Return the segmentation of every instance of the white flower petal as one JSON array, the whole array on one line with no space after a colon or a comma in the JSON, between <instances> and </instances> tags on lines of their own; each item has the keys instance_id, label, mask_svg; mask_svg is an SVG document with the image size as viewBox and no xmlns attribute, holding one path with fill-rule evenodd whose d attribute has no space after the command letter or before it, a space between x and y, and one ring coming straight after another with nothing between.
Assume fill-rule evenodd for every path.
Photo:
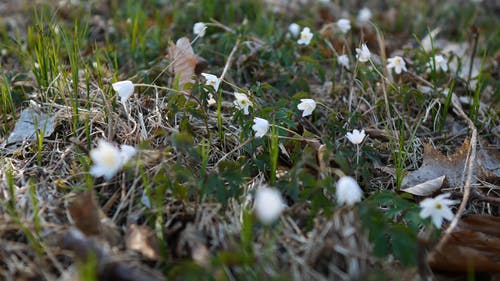
<instances>
[{"instance_id":1,"label":"white flower petal","mask_svg":"<svg viewBox=\"0 0 500 281\"><path fill-rule=\"evenodd\" d=\"M337 21L337 26L341 32L345 34L346 33L351 29L350 20L346 19L341 19Z\"/></svg>"},{"instance_id":2,"label":"white flower petal","mask_svg":"<svg viewBox=\"0 0 500 281\"><path fill-rule=\"evenodd\" d=\"M193 28L193 32L194 34L200 36L198 37L203 37L205 34L207 26L202 22L198 22L194 24Z\"/></svg>"},{"instance_id":3,"label":"white flower petal","mask_svg":"<svg viewBox=\"0 0 500 281\"><path fill-rule=\"evenodd\" d=\"M298 104L297 107L299 110L303 111L302 117L308 116L312 114L316 107L316 102L312 99L301 99L301 103Z\"/></svg>"},{"instance_id":4,"label":"white flower petal","mask_svg":"<svg viewBox=\"0 0 500 281\"><path fill-rule=\"evenodd\" d=\"M313 34L310 32L310 28L308 27L304 27L300 34L300 38L297 42L298 44L309 45L312 38L313 38Z\"/></svg>"},{"instance_id":5,"label":"white flower petal","mask_svg":"<svg viewBox=\"0 0 500 281\"><path fill-rule=\"evenodd\" d=\"M121 149L120 154L122 158L122 163L125 164L137 153L137 151L135 147L128 145L121 145L120 147Z\"/></svg>"},{"instance_id":6,"label":"white flower petal","mask_svg":"<svg viewBox=\"0 0 500 281\"><path fill-rule=\"evenodd\" d=\"M430 216L434 225L439 228L441 225L444 219L451 220L453 217L453 213L451 212L450 205L456 204L458 202L453 200L445 199L450 196L449 192L438 196L434 198L427 198L420 202L421 210L419 214L421 218L426 218Z\"/></svg>"},{"instance_id":7,"label":"white flower petal","mask_svg":"<svg viewBox=\"0 0 500 281\"><path fill-rule=\"evenodd\" d=\"M288 30L293 37L295 37L299 35L300 31L300 26L298 24L294 23L293 23L289 26Z\"/></svg>"},{"instance_id":8,"label":"white flower petal","mask_svg":"<svg viewBox=\"0 0 500 281\"><path fill-rule=\"evenodd\" d=\"M286 206L283 201L282 197L279 191L277 190L265 187L259 187L256 192L254 205L254 209L258 219L264 224L268 224L272 223L278 219Z\"/></svg>"},{"instance_id":9,"label":"white flower petal","mask_svg":"<svg viewBox=\"0 0 500 281\"><path fill-rule=\"evenodd\" d=\"M208 85L213 87L216 92L217 92L220 84L220 80L216 75L205 73L201 73L201 74L205 79L206 80L205 85Z\"/></svg>"},{"instance_id":10,"label":"white flower petal","mask_svg":"<svg viewBox=\"0 0 500 281\"><path fill-rule=\"evenodd\" d=\"M270 127L270 123L266 120L258 117L255 117L254 120L254 124L252 127L252 128L255 132L255 137L260 138L264 136L266 134Z\"/></svg>"},{"instance_id":11,"label":"white flower petal","mask_svg":"<svg viewBox=\"0 0 500 281\"><path fill-rule=\"evenodd\" d=\"M107 180L111 179L122 167L123 163L122 155L119 149L115 146L109 143L104 140L99 140L98 146L90 151L90 156L94 164L91 169L90 172L93 176L98 177L103 176Z\"/></svg>"},{"instance_id":12,"label":"white flower petal","mask_svg":"<svg viewBox=\"0 0 500 281\"><path fill-rule=\"evenodd\" d=\"M356 48L356 54L357 52L356 58L361 62L367 62L371 58L371 54L366 44L362 44L361 48Z\"/></svg>"},{"instance_id":13,"label":"white flower petal","mask_svg":"<svg viewBox=\"0 0 500 281\"><path fill-rule=\"evenodd\" d=\"M234 102L234 104L238 109L243 110L244 114L247 115L249 114L249 107L252 106L253 106L253 104L247 96L246 94L240 93L235 92L234 94L236 99Z\"/></svg>"},{"instance_id":14,"label":"white flower petal","mask_svg":"<svg viewBox=\"0 0 500 281\"><path fill-rule=\"evenodd\" d=\"M357 21L360 24L365 24L369 22L371 20L372 14L370 10L370 9L366 8L361 9L358 14Z\"/></svg>"},{"instance_id":15,"label":"white flower petal","mask_svg":"<svg viewBox=\"0 0 500 281\"><path fill-rule=\"evenodd\" d=\"M126 81L121 81L113 83L112 85L113 89L117 92L121 100L121 103L124 104L133 93L134 91L134 84L129 80L124 80Z\"/></svg>"},{"instance_id":16,"label":"white flower petal","mask_svg":"<svg viewBox=\"0 0 500 281\"><path fill-rule=\"evenodd\" d=\"M350 206L354 205L355 203L360 202L362 197L363 193L360 187L354 178L349 176L345 176L340 178L336 185L336 196L338 205L346 204Z\"/></svg>"}]
</instances>

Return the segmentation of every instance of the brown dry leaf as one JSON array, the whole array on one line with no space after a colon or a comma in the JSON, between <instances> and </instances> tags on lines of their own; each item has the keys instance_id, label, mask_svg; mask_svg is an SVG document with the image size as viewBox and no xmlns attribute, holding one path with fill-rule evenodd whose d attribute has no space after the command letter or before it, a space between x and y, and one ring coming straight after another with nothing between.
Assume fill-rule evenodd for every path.
<instances>
[{"instance_id":1,"label":"brown dry leaf","mask_svg":"<svg viewBox=\"0 0 500 281\"><path fill-rule=\"evenodd\" d=\"M409 173L403 180L402 185L402 190L405 191L409 188L445 176L447 184L451 187L461 187L463 183L463 171L470 141L466 140L461 148L454 154L448 157L443 155L442 153L435 149L429 144L424 144L424 149L423 162L422 166L418 169Z\"/></svg>"},{"instance_id":2,"label":"brown dry leaf","mask_svg":"<svg viewBox=\"0 0 500 281\"><path fill-rule=\"evenodd\" d=\"M481 179L495 183L498 183L500 179L500 151L498 147L494 147L487 142L482 140L478 143L480 144L479 148L478 159L479 164L478 167L478 175Z\"/></svg>"},{"instance_id":3,"label":"brown dry leaf","mask_svg":"<svg viewBox=\"0 0 500 281\"><path fill-rule=\"evenodd\" d=\"M162 281L166 280L160 272L151 269L139 264L135 264L132 260L124 260L123 257L117 257L103 241L93 237L87 237L77 229L73 228L63 234L60 239L60 245L62 248L73 252L76 259L85 262L90 255L96 258L96 265L97 280L133 281Z\"/></svg>"},{"instance_id":4,"label":"brown dry leaf","mask_svg":"<svg viewBox=\"0 0 500 281\"><path fill-rule=\"evenodd\" d=\"M120 236L113 222L106 217L99 208L92 192L86 191L80 194L79 194L77 198L71 201L68 205L68 210L73 220L75 225L81 232L87 236L100 236L112 245L116 245L119 241Z\"/></svg>"},{"instance_id":5,"label":"brown dry leaf","mask_svg":"<svg viewBox=\"0 0 500 281\"><path fill-rule=\"evenodd\" d=\"M68 209L70 213L75 225L81 232L87 236L98 236L101 232L101 223L99 213L99 209L94 198L92 193L87 191L79 194L77 198L70 202Z\"/></svg>"},{"instance_id":6,"label":"brown dry leaf","mask_svg":"<svg viewBox=\"0 0 500 281\"><path fill-rule=\"evenodd\" d=\"M462 187L463 183L463 172L468 148L470 144L467 139L459 150L454 154L449 157L445 156L429 144L424 144L423 165L415 171L409 172L407 176L403 179L402 190L409 193L420 196L427 196L438 190L444 185L454 188ZM500 154L497 148L493 147L484 141L480 141L480 145L478 151L477 164L476 169L478 178L487 181L495 183L499 181L500 177ZM444 176L446 178L440 179Z\"/></svg>"},{"instance_id":7,"label":"brown dry leaf","mask_svg":"<svg viewBox=\"0 0 500 281\"><path fill-rule=\"evenodd\" d=\"M145 257L151 260L160 260L161 256L159 253L159 249L157 241L155 236L152 230L147 226L139 226L135 224L131 224L127 229L126 242L126 247L131 250L136 251L140 253Z\"/></svg>"},{"instance_id":8,"label":"brown dry leaf","mask_svg":"<svg viewBox=\"0 0 500 281\"><path fill-rule=\"evenodd\" d=\"M440 249L435 249L429 253L428 260L430 267L435 271L464 272L471 270L475 272L500 272L500 218L491 216L471 215L461 220L458 224L456 229L451 233L450 238Z\"/></svg>"},{"instance_id":9,"label":"brown dry leaf","mask_svg":"<svg viewBox=\"0 0 500 281\"><path fill-rule=\"evenodd\" d=\"M169 52L169 56L172 62L171 65L171 70L179 80L178 79L179 89L184 89L185 84L195 82L192 78L195 73L202 72L197 69L202 67L203 59L195 55L190 42L187 37L183 37L178 39L175 45L170 42Z\"/></svg>"}]
</instances>

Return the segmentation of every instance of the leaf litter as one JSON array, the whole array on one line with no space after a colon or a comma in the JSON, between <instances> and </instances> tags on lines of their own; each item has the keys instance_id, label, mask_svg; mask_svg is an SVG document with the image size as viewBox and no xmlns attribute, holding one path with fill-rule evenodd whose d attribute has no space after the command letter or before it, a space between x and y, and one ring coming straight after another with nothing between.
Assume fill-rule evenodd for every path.
<instances>
[{"instance_id":1,"label":"leaf litter","mask_svg":"<svg viewBox=\"0 0 500 281\"><path fill-rule=\"evenodd\" d=\"M442 188L462 188L464 180L464 170L467 154L467 149L470 145L467 139L460 148L453 154L449 156L444 155L430 144L424 144L423 162L419 169L409 172L403 180L402 187L402 191L420 196L428 196L436 192ZM479 179L492 182L498 182L500 174L500 156L497 150L487 145L485 141L481 141L476 166L476 175Z\"/></svg>"}]
</instances>

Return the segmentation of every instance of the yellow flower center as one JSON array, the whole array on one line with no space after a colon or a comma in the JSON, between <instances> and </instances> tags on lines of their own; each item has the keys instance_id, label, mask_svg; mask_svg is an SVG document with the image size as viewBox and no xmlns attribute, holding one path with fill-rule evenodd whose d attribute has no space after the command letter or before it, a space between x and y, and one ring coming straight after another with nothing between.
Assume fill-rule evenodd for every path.
<instances>
[{"instance_id":1,"label":"yellow flower center","mask_svg":"<svg viewBox=\"0 0 500 281\"><path fill-rule=\"evenodd\" d=\"M435 205L435 209L439 209L438 210L442 209L442 207L441 203L436 203Z\"/></svg>"},{"instance_id":2,"label":"yellow flower center","mask_svg":"<svg viewBox=\"0 0 500 281\"><path fill-rule=\"evenodd\" d=\"M110 167L112 167L116 165L116 159L114 153L111 151L104 151L102 155L101 156L102 162L105 166Z\"/></svg>"}]
</instances>

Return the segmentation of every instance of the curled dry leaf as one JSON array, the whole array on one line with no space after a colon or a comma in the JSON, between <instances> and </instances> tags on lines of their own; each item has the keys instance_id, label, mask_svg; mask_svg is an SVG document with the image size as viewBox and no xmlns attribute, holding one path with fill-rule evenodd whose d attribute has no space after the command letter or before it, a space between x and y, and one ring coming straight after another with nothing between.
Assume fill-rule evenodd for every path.
<instances>
[{"instance_id":1,"label":"curled dry leaf","mask_svg":"<svg viewBox=\"0 0 500 281\"><path fill-rule=\"evenodd\" d=\"M445 177L443 174L443 176L430 180L424 182L403 190L402 191L415 195L420 196L427 196L432 194L440 189L445 181Z\"/></svg>"},{"instance_id":2,"label":"curled dry leaf","mask_svg":"<svg viewBox=\"0 0 500 281\"><path fill-rule=\"evenodd\" d=\"M170 43L169 52L169 57L171 61L171 65L170 70L174 73L176 78L178 77L178 83L179 89L184 89L184 86L188 83L194 82L192 78L195 73L200 73L203 66L204 60L201 58L195 55L190 42L187 37L183 37L177 40L176 44Z\"/></svg>"},{"instance_id":3,"label":"curled dry leaf","mask_svg":"<svg viewBox=\"0 0 500 281\"><path fill-rule=\"evenodd\" d=\"M127 230L126 241L126 245L128 249L136 251L140 253L145 257L151 260L158 260L162 257L159 253L159 249L157 241L155 236L152 230L147 226L139 226L135 224L131 224Z\"/></svg>"}]
</instances>

